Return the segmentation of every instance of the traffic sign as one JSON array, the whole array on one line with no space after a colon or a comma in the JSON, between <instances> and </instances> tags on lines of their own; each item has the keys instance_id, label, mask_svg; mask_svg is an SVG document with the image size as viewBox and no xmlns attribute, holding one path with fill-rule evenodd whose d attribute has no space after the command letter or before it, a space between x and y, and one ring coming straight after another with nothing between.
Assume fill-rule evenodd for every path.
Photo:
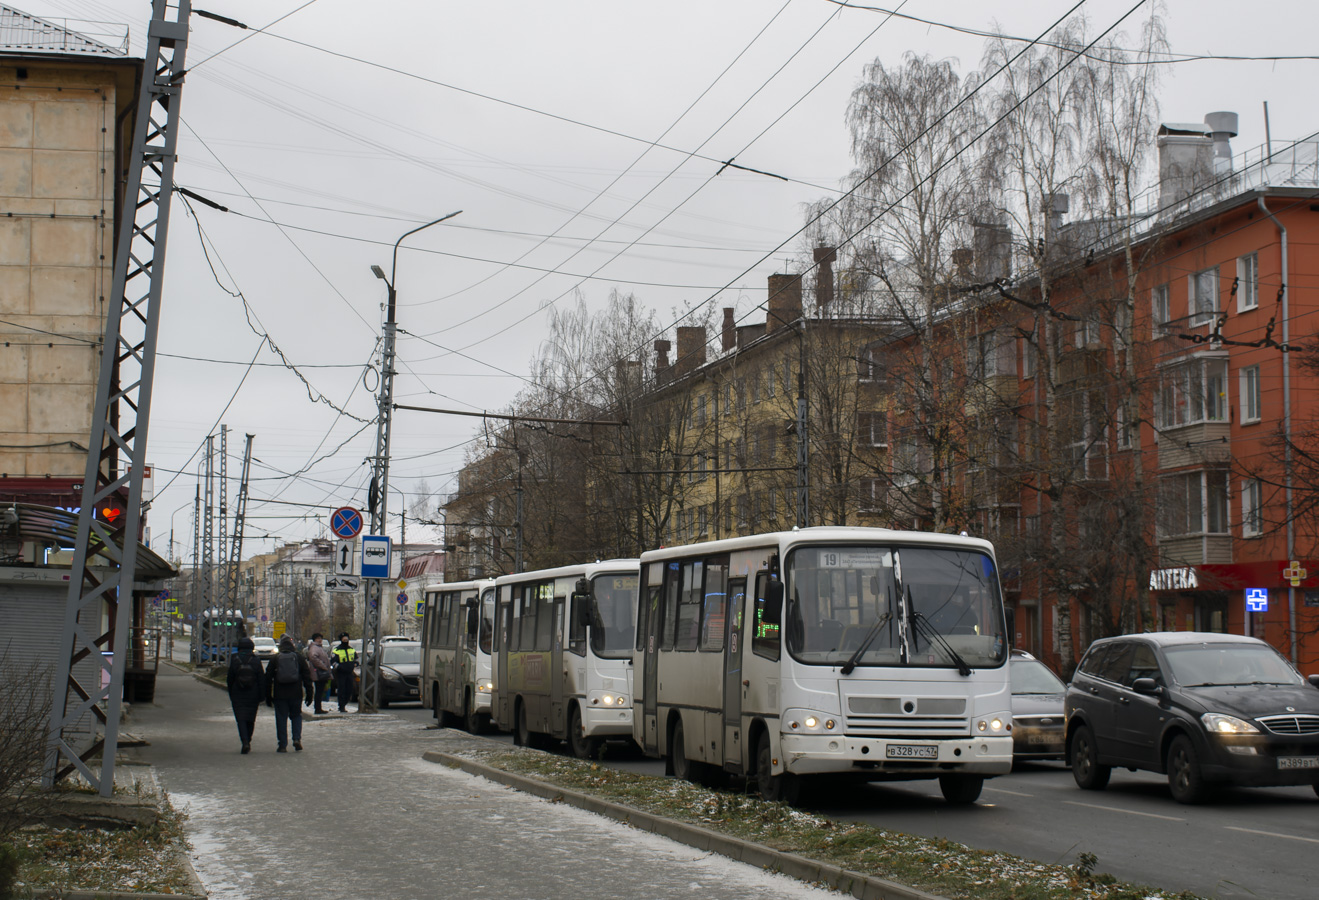
<instances>
[{"instance_id":1,"label":"traffic sign","mask_svg":"<svg viewBox=\"0 0 1319 900\"><path fill-rule=\"evenodd\" d=\"M385 579L389 578L391 555L391 540L388 536L378 535L362 535L362 560L360 573L363 578L376 578Z\"/></svg>"},{"instance_id":2,"label":"traffic sign","mask_svg":"<svg viewBox=\"0 0 1319 900\"><path fill-rule=\"evenodd\" d=\"M332 530L340 539L351 539L356 538L363 528L363 520L360 511L351 507L343 507L334 511L330 521Z\"/></svg>"},{"instance_id":3,"label":"traffic sign","mask_svg":"<svg viewBox=\"0 0 1319 900\"><path fill-rule=\"evenodd\" d=\"M335 542L332 567L334 575L344 575L349 576L356 575L356 556L354 540L339 540Z\"/></svg>"},{"instance_id":4,"label":"traffic sign","mask_svg":"<svg viewBox=\"0 0 1319 900\"><path fill-rule=\"evenodd\" d=\"M332 575L325 575L325 588L327 592L357 592L361 590L361 579L355 575Z\"/></svg>"},{"instance_id":5,"label":"traffic sign","mask_svg":"<svg viewBox=\"0 0 1319 900\"><path fill-rule=\"evenodd\" d=\"M425 602L423 598L419 598L415 601L414 608L414 615L418 617L424 616L424 612Z\"/></svg>"},{"instance_id":6,"label":"traffic sign","mask_svg":"<svg viewBox=\"0 0 1319 900\"><path fill-rule=\"evenodd\" d=\"M401 605L405 606L409 601L408 595L403 592L399 592L396 598L397 602Z\"/></svg>"}]
</instances>

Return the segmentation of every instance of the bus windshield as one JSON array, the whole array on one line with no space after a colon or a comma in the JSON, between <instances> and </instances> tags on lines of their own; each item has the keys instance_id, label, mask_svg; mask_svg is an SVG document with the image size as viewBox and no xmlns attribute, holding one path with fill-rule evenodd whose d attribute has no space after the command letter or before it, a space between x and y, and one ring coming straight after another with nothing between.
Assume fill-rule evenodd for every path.
<instances>
[{"instance_id":1,"label":"bus windshield","mask_svg":"<svg viewBox=\"0 0 1319 900\"><path fill-rule=\"evenodd\" d=\"M630 658L635 637L634 613L639 577L635 574L607 574L593 578L594 616L590 636L591 649L596 656L608 658Z\"/></svg>"},{"instance_id":2,"label":"bus windshield","mask_svg":"<svg viewBox=\"0 0 1319 900\"><path fill-rule=\"evenodd\" d=\"M989 556L974 550L938 547L841 545L798 547L790 552L785 566L787 594L784 625L786 647L793 657L804 663L849 667L873 665L957 668L1001 666L1007 657L1003 610L994 563Z\"/></svg>"}]
</instances>

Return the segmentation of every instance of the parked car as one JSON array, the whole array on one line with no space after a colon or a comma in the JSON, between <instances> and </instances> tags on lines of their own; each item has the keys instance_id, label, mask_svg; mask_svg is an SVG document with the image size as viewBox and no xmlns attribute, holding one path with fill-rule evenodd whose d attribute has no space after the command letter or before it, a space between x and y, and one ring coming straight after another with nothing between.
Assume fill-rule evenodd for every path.
<instances>
[{"instance_id":1,"label":"parked car","mask_svg":"<svg viewBox=\"0 0 1319 900\"><path fill-rule=\"evenodd\" d=\"M270 637L252 637L254 645L254 655L260 659L267 660L272 658L278 654L278 645L274 638Z\"/></svg>"},{"instance_id":2,"label":"parked car","mask_svg":"<svg viewBox=\"0 0 1319 900\"><path fill-rule=\"evenodd\" d=\"M1067 758L1079 787L1103 790L1114 766L1166 773L1173 798L1184 803L1198 802L1216 782L1255 786L1311 785L1319 795L1319 674L1304 679L1287 659L1263 641L1239 635L1172 632L1122 636L1093 642L1066 690Z\"/></svg>"},{"instance_id":3,"label":"parked car","mask_svg":"<svg viewBox=\"0 0 1319 900\"><path fill-rule=\"evenodd\" d=\"M1064 703L1065 685L1058 676L1041 661L1025 651L1013 650L1010 658L1011 704L1013 723L1013 759L1063 759L1065 755L1066 737Z\"/></svg>"},{"instance_id":4,"label":"parked car","mask_svg":"<svg viewBox=\"0 0 1319 900\"><path fill-rule=\"evenodd\" d=\"M380 663L380 707L384 708L395 702L421 701L419 686L421 664L421 644L417 642L399 642L382 643ZM369 656L366 662L370 664Z\"/></svg>"}]
</instances>

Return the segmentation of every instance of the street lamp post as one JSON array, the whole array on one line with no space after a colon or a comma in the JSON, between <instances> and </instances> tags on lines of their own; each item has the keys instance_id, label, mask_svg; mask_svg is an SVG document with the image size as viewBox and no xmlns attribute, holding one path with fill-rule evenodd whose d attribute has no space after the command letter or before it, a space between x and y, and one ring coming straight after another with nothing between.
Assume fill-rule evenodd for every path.
<instances>
[{"instance_id":1,"label":"street lamp post","mask_svg":"<svg viewBox=\"0 0 1319 900\"><path fill-rule=\"evenodd\" d=\"M396 276L398 253L401 242L409 236L460 214L459 210L412 229L402 235L394 244L391 271L388 278L378 265L371 265L371 271L387 284L388 298L382 353L382 368L378 398L378 426L372 476L368 497L371 535L386 534L388 484L396 328ZM362 680L359 695L359 712L373 712L378 708L380 691L380 664L379 641L381 634L381 605L383 586L380 579L366 579L363 642ZM375 648L369 661L364 656L368 646Z\"/></svg>"}]
</instances>

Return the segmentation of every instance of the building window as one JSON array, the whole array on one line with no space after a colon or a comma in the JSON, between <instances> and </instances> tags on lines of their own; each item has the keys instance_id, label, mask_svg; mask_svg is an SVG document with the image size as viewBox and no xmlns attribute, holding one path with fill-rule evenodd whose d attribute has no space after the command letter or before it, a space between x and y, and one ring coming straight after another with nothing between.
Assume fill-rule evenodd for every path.
<instances>
[{"instance_id":1,"label":"building window","mask_svg":"<svg viewBox=\"0 0 1319 900\"><path fill-rule=\"evenodd\" d=\"M1242 481L1241 517L1242 521L1242 532L1244 537L1258 537L1262 532L1262 500L1261 483L1258 479Z\"/></svg>"},{"instance_id":2,"label":"building window","mask_svg":"<svg viewBox=\"0 0 1319 900\"><path fill-rule=\"evenodd\" d=\"M1159 537L1165 538L1204 534L1228 534L1228 472L1210 470L1166 476L1160 480L1158 525Z\"/></svg>"},{"instance_id":3,"label":"building window","mask_svg":"<svg viewBox=\"0 0 1319 900\"><path fill-rule=\"evenodd\" d=\"M864 382L882 382L886 374L886 368L884 363L882 347L876 343L860 347L857 358L858 370L858 380ZM788 389L787 379L785 377L785 393Z\"/></svg>"},{"instance_id":4,"label":"building window","mask_svg":"<svg viewBox=\"0 0 1319 900\"><path fill-rule=\"evenodd\" d=\"M1024 378L1032 378L1036 375L1038 366L1038 350L1031 336L1021 338L1022 356L1022 373Z\"/></svg>"},{"instance_id":5,"label":"building window","mask_svg":"<svg viewBox=\"0 0 1319 900\"><path fill-rule=\"evenodd\" d=\"M887 418L885 412L857 412L857 441L859 445L870 447L882 447L887 446Z\"/></svg>"},{"instance_id":6,"label":"building window","mask_svg":"<svg viewBox=\"0 0 1319 900\"><path fill-rule=\"evenodd\" d=\"M1258 308L1258 256L1256 252L1237 258L1237 283L1236 290L1238 311L1244 311Z\"/></svg>"},{"instance_id":7,"label":"building window","mask_svg":"<svg viewBox=\"0 0 1319 900\"><path fill-rule=\"evenodd\" d=\"M1155 337L1167 331L1167 326L1171 318L1169 300L1169 287L1166 283L1153 288L1151 292L1151 302L1153 333Z\"/></svg>"},{"instance_id":8,"label":"building window","mask_svg":"<svg viewBox=\"0 0 1319 900\"><path fill-rule=\"evenodd\" d=\"M745 378L740 378L737 383L737 409L740 411L745 410L747 395L747 386Z\"/></svg>"},{"instance_id":9,"label":"building window","mask_svg":"<svg viewBox=\"0 0 1319 900\"><path fill-rule=\"evenodd\" d=\"M1227 422L1227 361L1223 358L1199 357L1166 369L1163 373L1159 390L1157 415L1160 428L1170 428L1205 422Z\"/></svg>"},{"instance_id":10,"label":"building window","mask_svg":"<svg viewBox=\"0 0 1319 900\"><path fill-rule=\"evenodd\" d=\"M1088 315L1076 324L1075 340L1077 348L1083 348L1087 346L1096 346L1100 344L1100 321L1095 315Z\"/></svg>"},{"instance_id":11,"label":"building window","mask_svg":"<svg viewBox=\"0 0 1319 900\"><path fill-rule=\"evenodd\" d=\"M768 375L766 383L766 394L767 398L773 398L776 394L776 386L777 364L771 364L768 370Z\"/></svg>"},{"instance_id":12,"label":"building window","mask_svg":"<svg viewBox=\"0 0 1319 900\"><path fill-rule=\"evenodd\" d=\"M1188 276L1188 313L1192 328L1211 322L1218 309L1218 270L1215 266Z\"/></svg>"},{"instance_id":13,"label":"building window","mask_svg":"<svg viewBox=\"0 0 1319 900\"><path fill-rule=\"evenodd\" d=\"M1131 449L1134 442L1137 415L1134 414L1134 407L1130 406L1128 402L1119 402L1116 408L1117 444L1120 449Z\"/></svg>"},{"instance_id":14,"label":"building window","mask_svg":"<svg viewBox=\"0 0 1319 900\"><path fill-rule=\"evenodd\" d=\"M1259 422L1261 417L1260 398L1260 378L1259 365L1244 367L1240 370L1240 414L1242 423Z\"/></svg>"},{"instance_id":15,"label":"building window","mask_svg":"<svg viewBox=\"0 0 1319 900\"><path fill-rule=\"evenodd\" d=\"M760 403L760 378L758 373L749 377L749 385L752 405Z\"/></svg>"},{"instance_id":16,"label":"building window","mask_svg":"<svg viewBox=\"0 0 1319 900\"><path fill-rule=\"evenodd\" d=\"M702 394L697 398L696 419L696 425L701 428L706 424L707 406L707 400L706 395Z\"/></svg>"},{"instance_id":17,"label":"building window","mask_svg":"<svg viewBox=\"0 0 1319 900\"><path fill-rule=\"evenodd\" d=\"M878 478L866 478L861 480L859 494L859 507L862 512L875 512L881 509L884 487L883 481Z\"/></svg>"}]
</instances>

